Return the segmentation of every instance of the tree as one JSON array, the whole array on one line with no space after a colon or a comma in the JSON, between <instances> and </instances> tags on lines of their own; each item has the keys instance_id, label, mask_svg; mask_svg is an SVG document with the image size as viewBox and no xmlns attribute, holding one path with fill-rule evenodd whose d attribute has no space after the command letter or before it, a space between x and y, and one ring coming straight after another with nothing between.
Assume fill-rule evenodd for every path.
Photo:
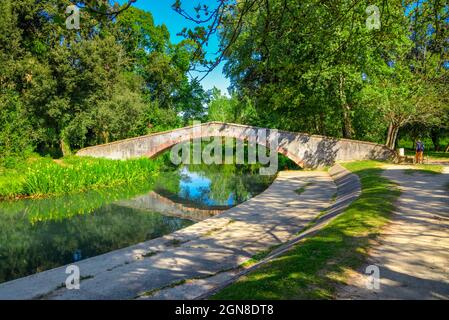
<instances>
[{"instance_id":1,"label":"tree","mask_svg":"<svg viewBox=\"0 0 449 320\"><path fill-rule=\"evenodd\" d=\"M257 123L256 112L252 104L250 99L243 99L234 94L230 97L222 94L220 90L214 87L209 93L210 99L207 110L208 121L216 121L234 123L255 124Z\"/></svg>"},{"instance_id":2,"label":"tree","mask_svg":"<svg viewBox=\"0 0 449 320\"><path fill-rule=\"evenodd\" d=\"M30 137L29 144L36 146L36 150L42 153L50 153L55 156L69 154L71 150L94 144L107 142L143 134L161 127L172 128L181 124L179 113L195 117L200 115L204 93L198 83L190 82L187 76L192 57L191 42L185 41L175 45L170 42L170 36L165 25L156 26L150 13L130 7L131 1L121 7L114 7L107 1L76 1L76 5L84 8L81 12L82 28L78 30L68 30L65 25L65 8L73 2L66 0L35 1L31 0L5 0L0 3L0 84L2 121L13 118L20 122L13 128L32 131L18 134ZM6 153L5 148L12 148L8 142L2 149L1 153ZM18 115L24 118L24 125L19 120ZM7 124L1 123L7 133Z\"/></svg>"},{"instance_id":3,"label":"tree","mask_svg":"<svg viewBox=\"0 0 449 320\"><path fill-rule=\"evenodd\" d=\"M178 113L182 114L184 124L193 117L202 117L204 113L205 92L198 81L187 79L187 73L193 58L191 46L192 42L188 40L182 41L175 45L170 42L170 35L165 25L155 26L151 13L134 8L130 8L124 12L120 14L117 20L117 37L124 46L127 53L131 58L129 68L142 77L144 81L143 92L148 102L155 107L151 128L166 126L159 121L167 121L171 123L178 123L175 118ZM172 118L171 120L155 115L164 109Z\"/></svg>"},{"instance_id":4,"label":"tree","mask_svg":"<svg viewBox=\"0 0 449 320\"><path fill-rule=\"evenodd\" d=\"M396 65L390 69L389 76L386 75L378 79L372 79L372 82L363 91L364 96L363 100L367 106L375 108L382 114L389 125L386 141L386 145L392 149L396 147L396 142L399 131L402 127L408 124L416 124L439 125L443 110L439 99L439 95L435 88L426 83L420 83L418 77L414 76L407 67Z\"/></svg>"},{"instance_id":5,"label":"tree","mask_svg":"<svg viewBox=\"0 0 449 320\"><path fill-rule=\"evenodd\" d=\"M366 4L352 1L340 1L331 5L319 4L314 1L303 1L300 5L293 1L282 1L272 0L258 6L246 15L239 37L224 39L230 45L224 55L227 61L226 71L231 78L235 89L244 96L251 96L263 125L274 126L284 129L324 134L349 138L356 136L353 123L355 115L359 112L358 94L365 84L363 75L373 68L372 64L382 65L387 61L379 58L393 43L403 41L405 28L400 25L405 19L402 6L397 3L384 8L387 17L380 30L371 30L366 27ZM241 13L237 12L233 18L228 19L224 29L234 29ZM233 33L224 31L223 38ZM382 3L378 2L379 7L383 9Z\"/></svg>"},{"instance_id":6,"label":"tree","mask_svg":"<svg viewBox=\"0 0 449 320\"><path fill-rule=\"evenodd\" d=\"M208 97L206 93L200 83L195 79L190 81L185 81L179 89L176 94L174 102L176 106L178 111L182 116L183 124L184 125L188 124L191 120L204 121L206 118L206 105L208 101Z\"/></svg>"},{"instance_id":7,"label":"tree","mask_svg":"<svg viewBox=\"0 0 449 320\"><path fill-rule=\"evenodd\" d=\"M9 157L15 157L25 155L32 150L32 134L31 136L32 129L28 121L23 107L20 102L19 98L14 94L3 94L0 97L0 122L2 125L0 128L0 155L2 155L1 159L5 159Z\"/></svg>"},{"instance_id":8,"label":"tree","mask_svg":"<svg viewBox=\"0 0 449 320\"><path fill-rule=\"evenodd\" d=\"M216 62L204 61L204 65L212 67L223 57L226 61L225 72L230 76L234 90L241 99L250 97L257 113L258 125L349 138L367 139L381 143L387 133L387 145L394 148L399 129L408 123L441 126L441 118L448 102L440 97L447 91L447 66L448 9L444 2L438 1L415 2L389 1L376 1L370 4L379 7L381 27L373 30L367 27L367 3L347 0L326 4L308 0L303 2L272 0L264 1L248 0L235 3L223 1L213 10L205 6L195 7L196 15L190 15L181 6L181 1L175 2L175 9L185 17L200 24L207 22L211 27L183 31L186 37L195 41L199 47L215 32L220 32L221 38L220 54Z\"/></svg>"}]
</instances>

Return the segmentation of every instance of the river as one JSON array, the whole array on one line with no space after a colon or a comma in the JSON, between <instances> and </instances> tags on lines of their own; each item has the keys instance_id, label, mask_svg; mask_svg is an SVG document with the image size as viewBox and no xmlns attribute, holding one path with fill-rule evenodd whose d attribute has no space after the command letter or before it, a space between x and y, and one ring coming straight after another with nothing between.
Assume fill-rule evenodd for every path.
<instances>
[{"instance_id":1,"label":"river","mask_svg":"<svg viewBox=\"0 0 449 320\"><path fill-rule=\"evenodd\" d=\"M43 199L0 202L0 283L22 277L98 255L168 234L219 213L226 209L239 204L262 192L271 184L275 176L260 176L254 166L244 165L183 165L160 173L156 178L134 186L125 186Z\"/></svg>"}]
</instances>

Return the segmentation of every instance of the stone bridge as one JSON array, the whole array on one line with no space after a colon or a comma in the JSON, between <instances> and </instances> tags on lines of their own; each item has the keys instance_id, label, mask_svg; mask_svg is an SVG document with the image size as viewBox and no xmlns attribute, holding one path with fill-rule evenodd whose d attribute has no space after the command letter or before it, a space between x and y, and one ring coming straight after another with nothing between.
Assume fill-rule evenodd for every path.
<instances>
[{"instance_id":1,"label":"stone bridge","mask_svg":"<svg viewBox=\"0 0 449 320\"><path fill-rule=\"evenodd\" d=\"M277 151L283 154L302 167L314 168L332 165L338 161L363 160L369 159L376 160L384 160L394 157L394 151L383 145L369 142L345 139L341 139L323 136L268 129L251 126L218 122L211 122L157 133L86 148L79 150L77 156L83 156L102 157L112 159L127 159L141 157L153 157L179 143L199 138L214 137L226 137L257 142L262 145L267 145L266 141L271 141L276 137L278 141Z\"/></svg>"}]
</instances>

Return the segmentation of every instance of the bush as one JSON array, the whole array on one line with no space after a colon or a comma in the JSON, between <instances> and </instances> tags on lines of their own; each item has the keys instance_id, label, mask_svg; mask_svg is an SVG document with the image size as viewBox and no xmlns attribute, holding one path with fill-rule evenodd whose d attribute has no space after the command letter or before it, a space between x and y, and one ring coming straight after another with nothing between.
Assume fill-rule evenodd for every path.
<instances>
[{"instance_id":1,"label":"bush","mask_svg":"<svg viewBox=\"0 0 449 320\"><path fill-rule=\"evenodd\" d=\"M30 153L32 149L32 143L30 135L31 129L26 116L25 118L23 108L16 95L12 94L1 94L0 97L0 165L5 165L13 159L17 157L24 157Z\"/></svg>"}]
</instances>

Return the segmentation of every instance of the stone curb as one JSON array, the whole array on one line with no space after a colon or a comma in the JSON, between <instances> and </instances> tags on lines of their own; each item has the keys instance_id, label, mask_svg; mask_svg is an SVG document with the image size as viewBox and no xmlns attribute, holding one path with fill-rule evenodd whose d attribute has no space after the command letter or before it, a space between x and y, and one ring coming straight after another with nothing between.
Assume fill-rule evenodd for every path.
<instances>
[{"instance_id":1,"label":"stone curb","mask_svg":"<svg viewBox=\"0 0 449 320\"><path fill-rule=\"evenodd\" d=\"M237 269L221 272L204 279L192 279L192 281L173 287L163 288L150 297L141 297L141 299L197 299L205 299L233 283L242 276L254 270L281 255L290 249L300 241L315 234L341 213L355 200L361 195L361 184L358 176L345 169L341 165L336 164L328 171L337 186L337 197L335 202L326 210L324 214L314 221L313 227L307 229L272 251L267 257L250 267L243 269Z\"/></svg>"},{"instance_id":2,"label":"stone curb","mask_svg":"<svg viewBox=\"0 0 449 320\"><path fill-rule=\"evenodd\" d=\"M304 239L314 235L326 225L341 213L354 201L361 195L361 185L359 177L338 164L334 164L328 171L337 186L337 197L335 203L327 210L325 214L318 218L315 222L314 226L301 233L286 243L275 249L264 259L250 267L245 269L226 281L206 293L194 298L197 300L205 299L228 286L237 280L242 276L254 270L278 257L291 249L295 245Z\"/></svg>"}]
</instances>

